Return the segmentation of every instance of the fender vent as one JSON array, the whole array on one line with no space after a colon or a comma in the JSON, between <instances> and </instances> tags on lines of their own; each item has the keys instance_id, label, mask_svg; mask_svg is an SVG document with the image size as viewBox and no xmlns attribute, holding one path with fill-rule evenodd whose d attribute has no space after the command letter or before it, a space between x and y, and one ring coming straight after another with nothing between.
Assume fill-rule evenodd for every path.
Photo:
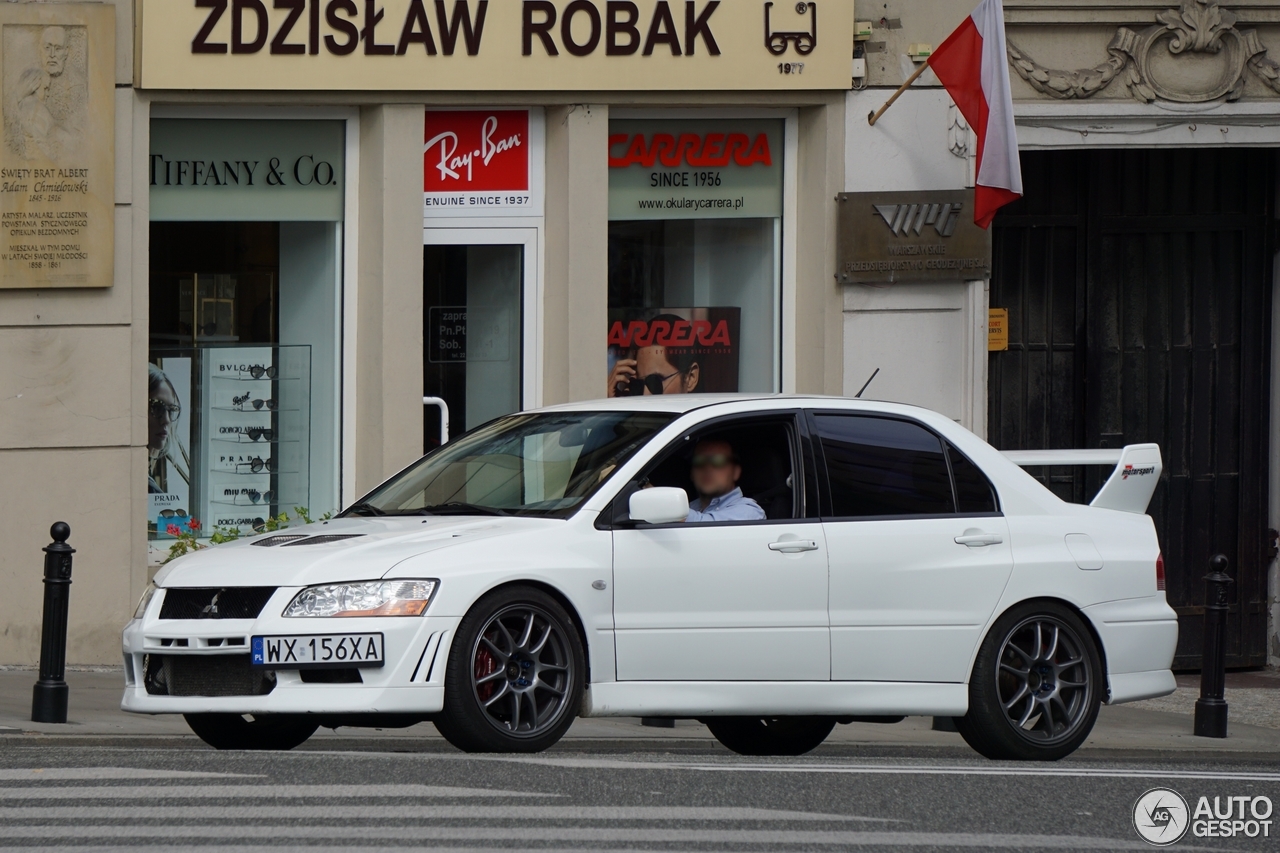
<instances>
[{"instance_id":1,"label":"fender vent","mask_svg":"<svg viewBox=\"0 0 1280 853\"><path fill-rule=\"evenodd\" d=\"M275 535L256 540L249 544L261 547L272 547L277 546L300 539L306 539L308 535L302 534L294 535Z\"/></svg>"},{"instance_id":2,"label":"fender vent","mask_svg":"<svg viewBox=\"0 0 1280 853\"><path fill-rule=\"evenodd\" d=\"M286 547L292 547L306 545L318 545L327 544L360 537L365 534L327 534L308 537L303 537L301 541L297 541L286 543Z\"/></svg>"}]
</instances>

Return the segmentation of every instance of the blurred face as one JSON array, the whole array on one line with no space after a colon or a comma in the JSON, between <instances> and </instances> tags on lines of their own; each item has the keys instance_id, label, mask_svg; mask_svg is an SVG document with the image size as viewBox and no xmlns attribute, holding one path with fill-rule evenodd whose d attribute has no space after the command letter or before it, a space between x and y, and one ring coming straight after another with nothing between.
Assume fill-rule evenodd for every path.
<instances>
[{"instance_id":1,"label":"blurred face","mask_svg":"<svg viewBox=\"0 0 1280 853\"><path fill-rule=\"evenodd\" d=\"M68 51L65 28L60 27L49 27L43 31L41 43L41 56L44 69L50 76L60 76L63 72Z\"/></svg>"},{"instance_id":2,"label":"blurred face","mask_svg":"<svg viewBox=\"0 0 1280 853\"><path fill-rule=\"evenodd\" d=\"M692 479L699 494L705 498L713 498L726 494L735 488L741 475L741 467L734 460L732 448L728 443L719 441L705 441L698 444L695 450L692 462Z\"/></svg>"},{"instance_id":3,"label":"blurred face","mask_svg":"<svg viewBox=\"0 0 1280 853\"><path fill-rule=\"evenodd\" d=\"M152 450L161 450L165 447L172 425L177 419L180 410L174 394L168 383L164 382L154 391L149 401L149 438L148 447Z\"/></svg>"},{"instance_id":4,"label":"blurred face","mask_svg":"<svg viewBox=\"0 0 1280 853\"><path fill-rule=\"evenodd\" d=\"M688 373L683 375L668 359L665 346L650 346L640 348L636 354L636 369L638 377L646 381L645 395L653 395L649 385L649 377L656 377L651 381L660 382L663 394L678 394L692 392L698 383L698 368L695 364Z\"/></svg>"}]
</instances>

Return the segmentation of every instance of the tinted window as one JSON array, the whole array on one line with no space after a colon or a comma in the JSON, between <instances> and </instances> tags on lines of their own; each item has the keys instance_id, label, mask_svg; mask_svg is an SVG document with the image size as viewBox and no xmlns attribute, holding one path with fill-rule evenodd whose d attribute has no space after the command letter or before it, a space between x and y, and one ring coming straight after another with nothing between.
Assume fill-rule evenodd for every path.
<instances>
[{"instance_id":1,"label":"tinted window","mask_svg":"<svg viewBox=\"0 0 1280 853\"><path fill-rule=\"evenodd\" d=\"M832 502L831 517L851 517L953 513L954 509L950 477L941 441L932 433L917 424L884 418L838 415L816 415L815 420L826 460Z\"/></svg>"},{"instance_id":2,"label":"tinted window","mask_svg":"<svg viewBox=\"0 0 1280 853\"><path fill-rule=\"evenodd\" d=\"M948 446L955 486L959 513L988 513L997 511L997 506L994 489L983 473L969 460L953 447Z\"/></svg>"}]
</instances>

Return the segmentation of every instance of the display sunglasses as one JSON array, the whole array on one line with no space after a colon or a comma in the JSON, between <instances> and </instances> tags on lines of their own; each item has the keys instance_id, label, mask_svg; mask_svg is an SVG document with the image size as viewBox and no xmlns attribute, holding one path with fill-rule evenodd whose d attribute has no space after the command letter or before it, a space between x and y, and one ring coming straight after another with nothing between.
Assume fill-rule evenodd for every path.
<instances>
[{"instance_id":1,"label":"display sunglasses","mask_svg":"<svg viewBox=\"0 0 1280 853\"><path fill-rule=\"evenodd\" d=\"M276 465L273 458L269 458L264 461L261 457L257 457L247 462L236 463L236 468L249 467L252 473L258 473L265 470L272 472L276 471Z\"/></svg>"},{"instance_id":2,"label":"display sunglasses","mask_svg":"<svg viewBox=\"0 0 1280 853\"><path fill-rule=\"evenodd\" d=\"M264 438L269 442L274 441L275 437L275 430L268 428L256 427L244 428L242 433L250 438L251 441L258 441Z\"/></svg>"},{"instance_id":3,"label":"display sunglasses","mask_svg":"<svg viewBox=\"0 0 1280 853\"><path fill-rule=\"evenodd\" d=\"M200 333L205 336L212 336L216 334L218 327L216 322L206 324L200 327Z\"/></svg>"},{"instance_id":4,"label":"display sunglasses","mask_svg":"<svg viewBox=\"0 0 1280 853\"><path fill-rule=\"evenodd\" d=\"M278 377L277 367L273 365L269 366L257 365L252 365L247 370L252 379L260 379L265 377L272 380Z\"/></svg>"},{"instance_id":5,"label":"display sunglasses","mask_svg":"<svg viewBox=\"0 0 1280 853\"><path fill-rule=\"evenodd\" d=\"M167 413L170 421L175 421L180 417L182 409L180 405L167 402L163 400L155 398L150 398L148 403L150 414L154 417L158 418Z\"/></svg>"},{"instance_id":6,"label":"display sunglasses","mask_svg":"<svg viewBox=\"0 0 1280 853\"><path fill-rule=\"evenodd\" d=\"M278 407L278 402L274 399L258 399L252 401L252 405L255 410L262 410L264 407L268 410L273 411Z\"/></svg>"},{"instance_id":7,"label":"display sunglasses","mask_svg":"<svg viewBox=\"0 0 1280 853\"><path fill-rule=\"evenodd\" d=\"M273 503L274 497L274 493L272 490L260 491L253 489L249 489L242 492L254 505L263 502L269 504Z\"/></svg>"},{"instance_id":8,"label":"display sunglasses","mask_svg":"<svg viewBox=\"0 0 1280 853\"><path fill-rule=\"evenodd\" d=\"M175 510L171 509L164 509L159 512L159 517L166 519L177 518L188 518L188 513L183 509L179 509Z\"/></svg>"}]
</instances>

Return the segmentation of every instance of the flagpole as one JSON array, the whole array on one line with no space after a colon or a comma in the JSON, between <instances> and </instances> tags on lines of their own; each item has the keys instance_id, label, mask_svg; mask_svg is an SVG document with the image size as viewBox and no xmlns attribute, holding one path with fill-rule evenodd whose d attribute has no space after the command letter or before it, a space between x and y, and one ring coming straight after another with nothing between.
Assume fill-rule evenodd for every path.
<instances>
[{"instance_id":1,"label":"flagpole","mask_svg":"<svg viewBox=\"0 0 1280 853\"><path fill-rule=\"evenodd\" d=\"M914 72L889 98L881 108L868 114L869 125L874 126L883 114L889 109L905 90L911 86L916 79L920 77L929 66L927 62L922 62Z\"/></svg>"}]
</instances>

